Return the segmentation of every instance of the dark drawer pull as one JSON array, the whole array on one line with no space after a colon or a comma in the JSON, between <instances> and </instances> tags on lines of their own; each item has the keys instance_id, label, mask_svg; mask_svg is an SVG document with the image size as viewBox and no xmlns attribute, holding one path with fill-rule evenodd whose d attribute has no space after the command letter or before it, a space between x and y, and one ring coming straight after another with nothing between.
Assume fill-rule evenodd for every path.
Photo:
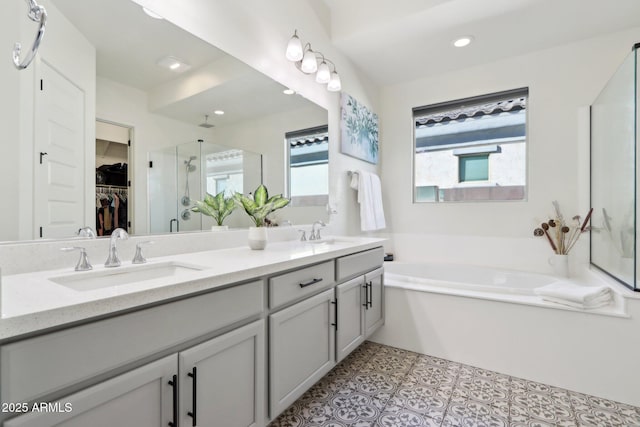
<instances>
[{"instance_id":1,"label":"dark drawer pull","mask_svg":"<svg viewBox=\"0 0 640 427\"><path fill-rule=\"evenodd\" d=\"M188 416L192 417L192 426L195 427L197 424L197 368L193 367L191 373L190 371L187 375L193 379L192 384L193 404L192 411L187 413Z\"/></svg>"},{"instance_id":2,"label":"dark drawer pull","mask_svg":"<svg viewBox=\"0 0 640 427\"><path fill-rule=\"evenodd\" d=\"M365 290L365 300L364 304L361 305L365 307L366 310L370 309L369 308L369 288L368 283L364 283L366 284L363 286L362 286Z\"/></svg>"},{"instance_id":3,"label":"dark drawer pull","mask_svg":"<svg viewBox=\"0 0 640 427\"><path fill-rule=\"evenodd\" d=\"M178 427L177 417L178 418L177 408L178 410L178 390L177 375L173 375L172 380L168 381L168 383L172 388L172 402L173 406L172 411L172 421L167 424L171 427Z\"/></svg>"},{"instance_id":4,"label":"dark drawer pull","mask_svg":"<svg viewBox=\"0 0 640 427\"><path fill-rule=\"evenodd\" d=\"M310 281L305 283L301 283L299 284L301 288L303 288L317 283L322 281L324 279L322 278L315 278Z\"/></svg>"}]
</instances>

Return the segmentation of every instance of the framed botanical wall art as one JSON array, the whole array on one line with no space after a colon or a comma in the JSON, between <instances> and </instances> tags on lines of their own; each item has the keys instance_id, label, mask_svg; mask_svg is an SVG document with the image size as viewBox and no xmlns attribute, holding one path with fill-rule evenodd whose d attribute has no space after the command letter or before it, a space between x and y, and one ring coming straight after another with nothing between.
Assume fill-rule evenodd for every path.
<instances>
[{"instance_id":1,"label":"framed botanical wall art","mask_svg":"<svg viewBox=\"0 0 640 427\"><path fill-rule=\"evenodd\" d=\"M345 92L341 93L341 153L363 160L370 163L377 164L378 160L378 116Z\"/></svg>"}]
</instances>

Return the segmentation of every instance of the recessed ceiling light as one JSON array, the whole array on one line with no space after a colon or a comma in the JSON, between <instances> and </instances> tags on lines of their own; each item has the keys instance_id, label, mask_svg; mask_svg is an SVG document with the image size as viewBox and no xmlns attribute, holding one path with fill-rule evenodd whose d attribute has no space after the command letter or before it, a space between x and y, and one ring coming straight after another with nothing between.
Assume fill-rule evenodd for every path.
<instances>
[{"instance_id":1,"label":"recessed ceiling light","mask_svg":"<svg viewBox=\"0 0 640 427\"><path fill-rule=\"evenodd\" d=\"M295 94L295 91L291 89L288 88L284 90L283 89L283 93L287 95L291 95Z\"/></svg>"},{"instance_id":2,"label":"recessed ceiling light","mask_svg":"<svg viewBox=\"0 0 640 427\"><path fill-rule=\"evenodd\" d=\"M169 69L169 70L180 73L188 70L192 67L174 56L168 56L160 59L157 63L158 66Z\"/></svg>"},{"instance_id":3,"label":"recessed ceiling light","mask_svg":"<svg viewBox=\"0 0 640 427\"><path fill-rule=\"evenodd\" d=\"M150 10L145 7L141 8L143 9L144 13L151 17L155 19L161 20L164 19L163 17Z\"/></svg>"},{"instance_id":4,"label":"recessed ceiling light","mask_svg":"<svg viewBox=\"0 0 640 427\"><path fill-rule=\"evenodd\" d=\"M451 43L456 47L463 47L467 46L474 40L474 36L464 36L458 38Z\"/></svg>"},{"instance_id":5,"label":"recessed ceiling light","mask_svg":"<svg viewBox=\"0 0 640 427\"><path fill-rule=\"evenodd\" d=\"M225 113L224 111L220 110L216 110L215 109L214 114L219 115L224 115Z\"/></svg>"}]
</instances>

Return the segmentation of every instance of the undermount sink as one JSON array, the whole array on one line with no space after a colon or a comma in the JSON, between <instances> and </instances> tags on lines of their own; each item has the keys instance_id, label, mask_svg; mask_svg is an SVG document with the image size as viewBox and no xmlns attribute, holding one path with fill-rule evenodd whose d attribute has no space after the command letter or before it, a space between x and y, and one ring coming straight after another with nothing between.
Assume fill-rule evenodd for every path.
<instances>
[{"instance_id":1,"label":"undermount sink","mask_svg":"<svg viewBox=\"0 0 640 427\"><path fill-rule=\"evenodd\" d=\"M134 265L101 270L77 273L63 276L52 277L48 280L58 284L77 291L89 291L104 288L142 282L160 278L172 277L184 273L203 270L204 268L198 266L170 261L161 263L152 263L140 265Z\"/></svg>"},{"instance_id":2,"label":"undermount sink","mask_svg":"<svg viewBox=\"0 0 640 427\"><path fill-rule=\"evenodd\" d=\"M315 245L319 245L326 244L326 245L330 244L339 243L340 241L334 238L329 238L317 240L307 240L306 243L308 244Z\"/></svg>"}]
</instances>

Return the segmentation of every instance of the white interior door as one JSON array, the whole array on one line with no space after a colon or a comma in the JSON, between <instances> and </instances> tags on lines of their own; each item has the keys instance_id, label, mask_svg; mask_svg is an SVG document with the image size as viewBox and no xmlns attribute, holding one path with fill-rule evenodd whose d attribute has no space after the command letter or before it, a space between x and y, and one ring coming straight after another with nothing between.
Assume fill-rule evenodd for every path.
<instances>
[{"instance_id":1,"label":"white interior door","mask_svg":"<svg viewBox=\"0 0 640 427\"><path fill-rule=\"evenodd\" d=\"M51 238L70 237L88 222L84 218L85 206L84 194L85 178L84 174L85 126L85 93L79 88L43 61L40 61L40 88L37 88L35 101L34 200L34 237Z\"/></svg>"}]
</instances>

